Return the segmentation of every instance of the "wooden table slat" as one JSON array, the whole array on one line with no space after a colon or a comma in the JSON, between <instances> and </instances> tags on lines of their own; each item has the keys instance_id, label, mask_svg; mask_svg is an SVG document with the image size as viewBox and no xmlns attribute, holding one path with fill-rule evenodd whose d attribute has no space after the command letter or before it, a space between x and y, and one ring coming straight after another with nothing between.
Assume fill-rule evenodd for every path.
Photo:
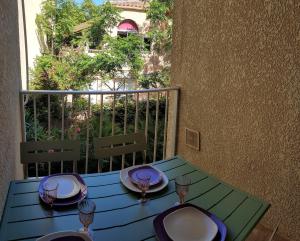
<instances>
[{"instance_id":1,"label":"wooden table slat","mask_svg":"<svg viewBox=\"0 0 300 241\"><path fill-rule=\"evenodd\" d=\"M213 212L220 220L224 220L241 204L247 197L247 195L245 193L241 193L234 190L233 192L232 192L222 200L223 201L219 203L208 211Z\"/></svg>"},{"instance_id":2,"label":"wooden table slat","mask_svg":"<svg viewBox=\"0 0 300 241\"><path fill-rule=\"evenodd\" d=\"M228 233L229 238L235 239L246 226L247 224L260 208L262 204L251 198L247 198L229 217L225 220L225 224L230 227L230 229Z\"/></svg>"},{"instance_id":3,"label":"wooden table slat","mask_svg":"<svg viewBox=\"0 0 300 241\"><path fill-rule=\"evenodd\" d=\"M253 227L258 223L260 219L265 213L268 210L269 206L268 204L264 203L257 212L248 223L240 233L234 240L236 241L240 241L244 240L244 238L248 236L250 233Z\"/></svg>"}]
</instances>

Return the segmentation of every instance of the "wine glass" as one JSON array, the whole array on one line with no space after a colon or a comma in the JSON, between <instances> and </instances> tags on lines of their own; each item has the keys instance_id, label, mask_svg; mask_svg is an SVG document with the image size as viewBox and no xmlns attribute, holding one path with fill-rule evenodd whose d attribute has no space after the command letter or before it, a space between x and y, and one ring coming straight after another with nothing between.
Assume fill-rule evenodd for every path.
<instances>
[{"instance_id":1,"label":"wine glass","mask_svg":"<svg viewBox=\"0 0 300 241\"><path fill-rule=\"evenodd\" d=\"M83 227L79 230L82 232L86 232L91 238L92 236L92 232L89 228L89 225L93 222L95 209L96 209L96 206L94 202L90 200L84 199L83 201L79 202L78 206L79 212L79 217L80 221L83 225Z\"/></svg>"},{"instance_id":2,"label":"wine glass","mask_svg":"<svg viewBox=\"0 0 300 241\"><path fill-rule=\"evenodd\" d=\"M147 202L146 195L146 191L149 190L150 183L151 177L152 176L146 173L137 173L136 178L137 176L138 183L137 185L139 189L140 189L142 193L142 197L140 201L141 203L145 203Z\"/></svg>"},{"instance_id":3,"label":"wine glass","mask_svg":"<svg viewBox=\"0 0 300 241\"><path fill-rule=\"evenodd\" d=\"M57 192L59 184L56 182L45 182L43 185L43 193L45 201L49 204L52 209L54 201L57 197Z\"/></svg>"},{"instance_id":4,"label":"wine glass","mask_svg":"<svg viewBox=\"0 0 300 241\"><path fill-rule=\"evenodd\" d=\"M191 178L188 176L180 176L175 178L175 184L176 192L179 197L180 202L178 204L178 202L174 205L183 204L184 204L185 198L189 190L189 186L191 183Z\"/></svg>"}]
</instances>

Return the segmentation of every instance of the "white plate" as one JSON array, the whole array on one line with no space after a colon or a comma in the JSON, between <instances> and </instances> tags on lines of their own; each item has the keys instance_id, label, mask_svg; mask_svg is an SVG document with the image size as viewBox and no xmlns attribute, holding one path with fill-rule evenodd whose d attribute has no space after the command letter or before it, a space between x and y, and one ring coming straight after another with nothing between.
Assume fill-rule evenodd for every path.
<instances>
[{"instance_id":1,"label":"white plate","mask_svg":"<svg viewBox=\"0 0 300 241\"><path fill-rule=\"evenodd\" d=\"M57 198L60 199L64 199L72 197L76 195L80 192L80 187L81 185L75 176L71 175L59 175L57 176L52 176L47 179L44 185L47 183L52 182L58 183Z\"/></svg>"},{"instance_id":2,"label":"white plate","mask_svg":"<svg viewBox=\"0 0 300 241\"><path fill-rule=\"evenodd\" d=\"M212 241L216 235L218 231L218 227L207 215L203 213L199 210L193 207L184 207L173 212L166 216L163 220L165 230L170 238L174 241Z\"/></svg>"},{"instance_id":3,"label":"white plate","mask_svg":"<svg viewBox=\"0 0 300 241\"><path fill-rule=\"evenodd\" d=\"M120 179L124 186L130 190L136 192L141 193L141 191L131 182L129 177L128 175L128 171L135 168L142 166L144 165L135 165L137 166L132 166L127 168L120 171ZM157 192L161 190L167 186L169 181L167 177L164 173L153 166L150 167L152 167L158 171L161 175L162 176L162 180L161 183L149 189L146 193L152 193Z\"/></svg>"}]
</instances>

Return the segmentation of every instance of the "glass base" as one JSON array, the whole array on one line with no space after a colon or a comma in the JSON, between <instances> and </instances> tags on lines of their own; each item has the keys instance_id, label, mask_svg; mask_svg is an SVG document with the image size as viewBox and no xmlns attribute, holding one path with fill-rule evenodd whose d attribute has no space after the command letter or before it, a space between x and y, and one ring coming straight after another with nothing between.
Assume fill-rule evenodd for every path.
<instances>
[{"instance_id":1,"label":"glass base","mask_svg":"<svg viewBox=\"0 0 300 241\"><path fill-rule=\"evenodd\" d=\"M79 229L79 232L83 233L87 235L93 240L93 232L89 227L88 230L85 230L83 227Z\"/></svg>"}]
</instances>

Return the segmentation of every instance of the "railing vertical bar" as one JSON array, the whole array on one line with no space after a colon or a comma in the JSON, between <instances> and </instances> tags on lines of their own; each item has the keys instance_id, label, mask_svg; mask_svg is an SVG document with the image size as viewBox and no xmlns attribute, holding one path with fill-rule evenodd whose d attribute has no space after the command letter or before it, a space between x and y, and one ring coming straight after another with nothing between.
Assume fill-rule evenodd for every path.
<instances>
[{"instance_id":1,"label":"railing vertical bar","mask_svg":"<svg viewBox=\"0 0 300 241\"><path fill-rule=\"evenodd\" d=\"M138 127L139 111L139 93L136 93L136 103L135 118L135 123L134 132L137 133L138 131ZM134 152L133 155L133 165L137 164L136 163L136 152Z\"/></svg>"},{"instance_id":2,"label":"railing vertical bar","mask_svg":"<svg viewBox=\"0 0 300 241\"><path fill-rule=\"evenodd\" d=\"M156 160L157 152L157 146L158 132L157 134L158 130L158 123L159 107L159 97L160 93L158 92L157 92L156 109L155 124L155 128L154 145L153 158L153 162L157 161Z\"/></svg>"},{"instance_id":3,"label":"railing vertical bar","mask_svg":"<svg viewBox=\"0 0 300 241\"><path fill-rule=\"evenodd\" d=\"M100 101L100 112L99 127L99 138L103 137L102 136L103 124L103 94L101 94ZM101 164L102 160L98 160L98 173L101 172L102 172L102 166Z\"/></svg>"},{"instance_id":4,"label":"railing vertical bar","mask_svg":"<svg viewBox=\"0 0 300 241\"><path fill-rule=\"evenodd\" d=\"M51 133L51 103L50 94L47 95L48 99L48 139L50 139ZM48 162L48 175L52 174L51 173L51 162Z\"/></svg>"},{"instance_id":5,"label":"railing vertical bar","mask_svg":"<svg viewBox=\"0 0 300 241\"><path fill-rule=\"evenodd\" d=\"M90 129L89 125L90 125L89 121L90 123L91 109L91 97L89 93L88 98L88 109L87 120L87 124L86 129L87 127L86 145L86 153L85 168L85 172L87 175L88 171L88 167L89 151L89 140L90 132L89 134Z\"/></svg>"},{"instance_id":6,"label":"railing vertical bar","mask_svg":"<svg viewBox=\"0 0 300 241\"><path fill-rule=\"evenodd\" d=\"M25 109L24 94L21 93L20 96L20 106L21 116L22 132L22 142L26 142L27 137L26 136L26 132L25 115ZM27 164L23 164L23 170L24 178L27 178L28 176L28 166Z\"/></svg>"},{"instance_id":7,"label":"railing vertical bar","mask_svg":"<svg viewBox=\"0 0 300 241\"><path fill-rule=\"evenodd\" d=\"M115 108L116 94L113 95L112 111L112 131L111 133L113 137L115 133ZM112 166L113 158L111 155L110 160L110 171L112 171Z\"/></svg>"},{"instance_id":8,"label":"railing vertical bar","mask_svg":"<svg viewBox=\"0 0 300 241\"><path fill-rule=\"evenodd\" d=\"M103 134L102 135L103 125L103 96L101 93L100 106L100 118L99 123L100 121L99 126L99 138L101 138Z\"/></svg>"},{"instance_id":9,"label":"railing vertical bar","mask_svg":"<svg viewBox=\"0 0 300 241\"><path fill-rule=\"evenodd\" d=\"M33 95L33 99L34 111L34 138L36 142L37 140L37 117L36 102L36 95ZM36 171L36 177L38 177L38 163L35 163Z\"/></svg>"},{"instance_id":10,"label":"railing vertical bar","mask_svg":"<svg viewBox=\"0 0 300 241\"><path fill-rule=\"evenodd\" d=\"M148 91L147 96L146 109L146 113L145 128L145 136L147 145L148 147L148 136L149 120L149 102L150 94ZM145 152L145 160L147 157L147 149Z\"/></svg>"},{"instance_id":11,"label":"railing vertical bar","mask_svg":"<svg viewBox=\"0 0 300 241\"><path fill-rule=\"evenodd\" d=\"M62 110L61 117L62 120L61 125L61 139L63 142L64 138L64 112L65 114L64 100L65 96L63 95L62 94L61 99ZM63 174L63 161L61 161L61 171ZM74 167L74 161L73 164L73 172L75 172Z\"/></svg>"},{"instance_id":12,"label":"railing vertical bar","mask_svg":"<svg viewBox=\"0 0 300 241\"><path fill-rule=\"evenodd\" d=\"M52 136L51 135L51 108L50 104L51 106L50 99L50 94L46 95L48 96L48 137Z\"/></svg>"},{"instance_id":13,"label":"railing vertical bar","mask_svg":"<svg viewBox=\"0 0 300 241\"><path fill-rule=\"evenodd\" d=\"M164 132L163 149L163 159L167 158L166 157L166 149L167 133L168 117L168 103L169 93L167 90L165 93L165 115L164 128Z\"/></svg>"},{"instance_id":14,"label":"railing vertical bar","mask_svg":"<svg viewBox=\"0 0 300 241\"><path fill-rule=\"evenodd\" d=\"M124 128L123 132L125 136L127 133L127 110L128 98L128 94L125 94L125 102L124 106L125 104L124 109L125 107L124 114ZM125 165L125 154L123 154L122 157L122 167L120 168L124 169ZM123 146L125 146L125 143L123 143Z\"/></svg>"}]
</instances>

